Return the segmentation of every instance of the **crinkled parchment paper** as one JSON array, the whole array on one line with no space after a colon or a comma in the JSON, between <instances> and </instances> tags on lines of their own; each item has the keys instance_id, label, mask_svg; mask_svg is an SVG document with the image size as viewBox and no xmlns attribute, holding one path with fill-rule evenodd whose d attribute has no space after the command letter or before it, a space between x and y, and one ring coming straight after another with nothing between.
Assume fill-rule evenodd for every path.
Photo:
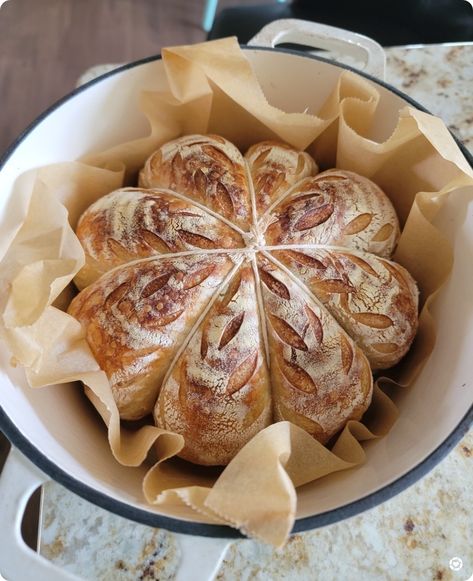
<instances>
[{"instance_id":1,"label":"crinkled parchment paper","mask_svg":"<svg viewBox=\"0 0 473 581\"><path fill-rule=\"evenodd\" d=\"M140 139L118 145L104 152L92 152L80 161L67 161L37 170L32 192L26 192L4 230L0 276L3 299L2 333L15 361L23 365L32 388L79 380L88 386L87 393L107 425L110 448L117 461L128 466L142 465L152 447L157 463L149 469L142 486L146 500L178 518L183 506L192 507L204 522L228 524L278 547L284 544L293 526L297 500L296 487L335 471L344 470L364 462L365 456L361 442L384 435L398 416L396 407L380 386L387 385L410 386L434 347L435 331L429 312L430 302L452 268L452 249L431 223L447 195L466 185L473 185L472 172L441 120L407 106L402 109L397 126L388 141L378 143L366 138L381 97L373 84L351 72L341 72L337 85L317 116L301 113L286 113L268 104L248 61L233 38L162 50L169 90L158 93L143 92L140 107L149 120L150 134ZM249 145L268 138L280 139L312 153L323 168L333 166L356 171L376 181L392 199L404 229L394 258L412 273L421 291L420 328L413 347L403 362L376 382L372 405L361 422L349 421L330 451L290 422L275 423L255 436L218 476L179 460L164 461L178 453L183 444L182 437L147 424L136 431L122 427L105 373L100 370L87 345L80 324L63 311L71 297L70 282L84 263L83 251L73 231L79 215L91 202L125 183L131 183L148 155L164 142L186 133L221 133L244 151Z\"/></svg>"}]
</instances>

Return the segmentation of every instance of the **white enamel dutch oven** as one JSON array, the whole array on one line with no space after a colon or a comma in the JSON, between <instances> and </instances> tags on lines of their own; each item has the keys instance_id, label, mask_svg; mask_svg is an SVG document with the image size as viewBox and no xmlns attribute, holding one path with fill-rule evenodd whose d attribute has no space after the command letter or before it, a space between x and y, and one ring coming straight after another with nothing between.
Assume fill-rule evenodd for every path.
<instances>
[{"instance_id":1,"label":"white enamel dutch oven","mask_svg":"<svg viewBox=\"0 0 473 581\"><path fill-rule=\"evenodd\" d=\"M230 539L241 536L232 528L201 523L189 510L174 515L145 503L141 488L144 470L124 468L114 460L102 430L73 385L53 386L37 390L28 387L22 370L12 368L5 348L0 353L0 428L14 444L0 479L0 573L12 581L28 579L51 581L74 578L27 548L20 536L21 515L31 492L50 477L98 506L133 520L179 533L183 558L177 578L194 580L212 577ZM388 436L365 446L368 461L356 470L339 472L298 489L297 517L294 532L320 527L347 518L385 501L415 482L441 460L463 436L473 420L473 357L473 301L469 298L473 282L473 212L467 212L471 194L457 195L455 204L447 205L437 224L455 248L455 265L451 276L437 297L433 312L439 332L434 352L413 387L396 400L401 414ZM0 164L0 217L9 211L12 196L20 196L27 170L55 162L76 159L83 155L146 134L147 122L136 109L137 95L143 90L155 90L165 71L160 57L153 57L121 67L76 90L39 117L13 145ZM286 111L303 111L308 101L316 111L330 93L342 69L340 65L303 53L273 49L277 43L290 42L330 49L365 59L365 75L374 82L382 97L372 138L383 141L392 133L400 109L408 104L423 108L383 81L385 57L381 47L370 39L346 31L299 21L279 21L268 26L244 49L270 103ZM472 158L463 150L472 167Z\"/></svg>"}]
</instances>

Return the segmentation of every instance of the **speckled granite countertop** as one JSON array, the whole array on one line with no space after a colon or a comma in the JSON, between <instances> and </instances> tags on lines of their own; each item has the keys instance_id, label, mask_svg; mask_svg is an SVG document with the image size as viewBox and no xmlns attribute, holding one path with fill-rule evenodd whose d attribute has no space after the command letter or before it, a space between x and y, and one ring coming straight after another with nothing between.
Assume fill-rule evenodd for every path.
<instances>
[{"instance_id":1,"label":"speckled granite countertop","mask_svg":"<svg viewBox=\"0 0 473 581\"><path fill-rule=\"evenodd\" d=\"M441 117L449 127L463 142L472 152L473 148L473 43L462 44L419 46L387 49L387 69L386 78L388 82L409 95L425 107L432 113Z\"/></svg>"},{"instance_id":2,"label":"speckled granite countertop","mask_svg":"<svg viewBox=\"0 0 473 581\"><path fill-rule=\"evenodd\" d=\"M364 581L393 580L466 580L473 576L473 430L471 430L449 456L421 481L393 499L344 523L293 536L285 548L277 551L255 541L238 541L231 546L218 574L218 581L249 580L319 580L360 579ZM48 483L44 489L40 552L60 566L88 580L172 580L177 567L180 550L172 533L139 525L108 513L77 497L55 483ZM473 43L463 45L438 45L426 47L405 47L388 49L387 81L410 95L433 113L441 116L455 133L473 151Z\"/></svg>"}]
</instances>

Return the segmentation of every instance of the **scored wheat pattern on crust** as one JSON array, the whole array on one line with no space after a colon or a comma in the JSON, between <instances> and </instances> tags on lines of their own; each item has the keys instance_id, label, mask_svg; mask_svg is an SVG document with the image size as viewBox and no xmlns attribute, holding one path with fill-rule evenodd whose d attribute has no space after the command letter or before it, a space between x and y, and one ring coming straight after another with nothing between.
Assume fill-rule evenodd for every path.
<instances>
[{"instance_id":1,"label":"scored wheat pattern on crust","mask_svg":"<svg viewBox=\"0 0 473 581\"><path fill-rule=\"evenodd\" d=\"M190 136L166 145L151 156L141 173L140 184L176 188L178 193L127 189L122 196L134 207L120 213L121 217L132 216L131 223L107 216L121 230L122 236L88 243L103 245L125 272L133 244L139 243L144 250L137 263L169 264L181 260L208 260L199 271L183 275L182 292L198 287L211 273L212 262L225 256L227 273L199 303L191 314L188 303L172 311L159 328L165 334L167 326L181 323L186 330L166 367L155 414L157 425L186 435L183 457L204 464L226 463L257 432L274 419L293 421L324 443L350 419L359 419L371 401L372 369L391 366L405 354L415 334L417 317L417 290L411 276L400 266L388 260L400 233L396 215L385 195L372 182L350 172L335 170L310 177L316 166L306 154L270 141L251 147L244 160L234 146L218 136ZM143 298L157 296L174 275L163 271L140 290ZM118 285L107 299L132 302L129 287ZM97 221L108 200L98 202ZM100 248L92 258L100 261ZM217 182L226 184L224 195Z\"/></svg>"},{"instance_id":2,"label":"scored wheat pattern on crust","mask_svg":"<svg viewBox=\"0 0 473 581\"><path fill-rule=\"evenodd\" d=\"M69 307L69 313L86 324L86 338L99 365L107 373L121 416L126 419L137 419L151 411L170 360L190 332L192 319L197 317L234 265L226 256L216 254L211 257L191 255L177 258L157 257L128 264L111 271L77 295Z\"/></svg>"},{"instance_id":3,"label":"scored wheat pattern on crust","mask_svg":"<svg viewBox=\"0 0 473 581\"><path fill-rule=\"evenodd\" d=\"M216 299L189 337L186 346L178 353L163 384L155 415L157 423L183 435L188 443L181 456L189 460L212 464L217 446L221 463L227 463L238 451L245 442L270 423L271 416L268 367L262 349L258 314L255 299L255 282L252 269L248 263L238 267L230 282L221 289Z\"/></svg>"},{"instance_id":4,"label":"scored wheat pattern on crust","mask_svg":"<svg viewBox=\"0 0 473 581\"><path fill-rule=\"evenodd\" d=\"M221 137L212 135L202 138L202 136L190 136L169 142L149 158L140 174L139 183L143 188L162 187L177 191L201 202L228 219L232 220L240 226L247 227L250 221L251 210L244 162L240 152L234 145Z\"/></svg>"}]
</instances>

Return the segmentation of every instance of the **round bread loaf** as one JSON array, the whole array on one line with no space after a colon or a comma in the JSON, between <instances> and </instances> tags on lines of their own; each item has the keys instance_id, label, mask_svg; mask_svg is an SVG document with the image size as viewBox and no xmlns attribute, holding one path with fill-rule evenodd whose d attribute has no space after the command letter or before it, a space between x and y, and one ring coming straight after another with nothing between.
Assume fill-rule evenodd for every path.
<instances>
[{"instance_id":1,"label":"round bread loaf","mask_svg":"<svg viewBox=\"0 0 473 581\"><path fill-rule=\"evenodd\" d=\"M88 343L109 380L122 419L137 419L153 411L156 425L183 435L186 443L180 455L191 462L208 465L225 465L257 432L274 421L290 420L325 444L352 419L360 419L372 400L373 370L396 365L409 349L417 329L418 292L414 280L403 267L390 260L399 236L399 225L393 206L382 190L368 178L336 168L313 176L318 167L309 155L285 144L269 141L253 145L243 158L237 148L220 136L193 135L174 140L151 155L140 174L139 188L120 189L95 202L81 217L76 231L86 254L86 264L75 280L81 290L68 311L84 325Z\"/></svg>"}]
</instances>

